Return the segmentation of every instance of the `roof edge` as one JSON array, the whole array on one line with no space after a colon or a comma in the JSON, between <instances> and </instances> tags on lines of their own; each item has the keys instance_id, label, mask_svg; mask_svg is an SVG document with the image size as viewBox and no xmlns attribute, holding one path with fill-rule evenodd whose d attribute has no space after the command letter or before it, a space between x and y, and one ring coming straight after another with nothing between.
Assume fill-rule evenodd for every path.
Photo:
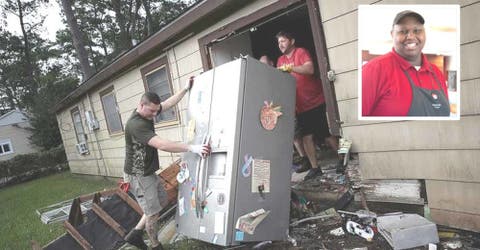
<instances>
[{"instance_id":1,"label":"roof edge","mask_svg":"<svg viewBox=\"0 0 480 250\"><path fill-rule=\"evenodd\" d=\"M183 31L195 25L195 23L222 9L226 6L235 2L235 0L207 0L199 3L164 27L148 38L116 58L115 60L85 81L72 92L56 104L53 109L57 113L66 108L91 89L104 82L121 74L121 72L135 65L154 51L167 47L169 40L180 34ZM244 1L246 5L252 1Z\"/></svg>"}]
</instances>

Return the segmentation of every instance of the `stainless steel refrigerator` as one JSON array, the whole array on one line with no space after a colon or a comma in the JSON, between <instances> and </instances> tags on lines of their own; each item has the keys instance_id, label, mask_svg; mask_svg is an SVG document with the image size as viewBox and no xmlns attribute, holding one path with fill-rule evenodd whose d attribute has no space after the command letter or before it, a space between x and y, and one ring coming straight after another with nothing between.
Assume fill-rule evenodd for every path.
<instances>
[{"instance_id":1,"label":"stainless steel refrigerator","mask_svg":"<svg viewBox=\"0 0 480 250\"><path fill-rule=\"evenodd\" d=\"M181 171L177 177L179 181L178 204L176 215L177 232L189 237L224 246L239 244L243 242L273 240L286 240L288 234L290 202L290 182L294 131L295 81L292 76L247 56L221 65L196 77L190 93L185 131L185 137L189 143L211 142L212 154L204 159L192 153L184 153Z\"/></svg>"}]
</instances>

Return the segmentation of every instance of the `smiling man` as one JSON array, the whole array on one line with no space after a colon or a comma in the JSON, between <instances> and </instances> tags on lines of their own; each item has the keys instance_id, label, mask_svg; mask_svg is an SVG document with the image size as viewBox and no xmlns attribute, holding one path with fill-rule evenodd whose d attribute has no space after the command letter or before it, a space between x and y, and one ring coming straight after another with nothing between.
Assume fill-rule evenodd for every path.
<instances>
[{"instance_id":1,"label":"smiling man","mask_svg":"<svg viewBox=\"0 0 480 250\"><path fill-rule=\"evenodd\" d=\"M442 72L434 65L430 63L422 52L426 39L426 34L424 26L425 20L421 15L409 10L398 13L394 19L391 32L393 43L393 48L391 52L373 59L362 67L362 116L450 116L450 111L446 82Z\"/></svg>"}]
</instances>

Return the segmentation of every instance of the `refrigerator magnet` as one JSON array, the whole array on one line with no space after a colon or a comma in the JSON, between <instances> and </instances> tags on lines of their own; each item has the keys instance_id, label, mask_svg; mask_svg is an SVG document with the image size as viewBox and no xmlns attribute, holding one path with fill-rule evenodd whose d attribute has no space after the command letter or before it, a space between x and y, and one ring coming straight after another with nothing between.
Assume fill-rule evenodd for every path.
<instances>
[{"instance_id":1,"label":"refrigerator magnet","mask_svg":"<svg viewBox=\"0 0 480 250\"><path fill-rule=\"evenodd\" d=\"M192 141L194 139L195 133L196 123L195 119L191 119L188 123L187 132L187 141Z\"/></svg>"},{"instance_id":2,"label":"refrigerator magnet","mask_svg":"<svg viewBox=\"0 0 480 250\"><path fill-rule=\"evenodd\" d=\"M178 200L179 216L181 216L185 214L184 203L184 198L182 197Z\"/></svg>"},{"instance_id":3,"label":"refrigerator magnet","mask_svg":"<svg viewBox=\"0 0 480 250\"><path fill-rule=\"evenodd\" d=\"M256 159L253 162L252 173L251 192L254 193L269 193L270 191L270 181L271 177L270 168L271 170L270 160Z\"/></svg>"},{"instance_id":4,"label":"refrigerator magnet","mask_svg":"<svg viewBox=\"0 0 480 250\"><path fill-rule=\"evenodd\" d=\"M235 234L235 240L238 241L243 241L244 237L244 232L240 231L237 230Z\"/></svg>"},{"instance_id":5,"label":"refrigerator magnet","mask_svg":"<svg viewBox=\"0 0 480 250\"><path fill-rule=\"evenodd\" d=\"M272 102L264 101L264 106L261 108L260 113L260 121L262 125L263 128L270 131L274 129L276 126L278 119L278 117L282 115L281 108L282 107L278 105L274 106Z\"/></svg>"},{"instance_id":6,"label":"refrigerator magnet","mask_svg":"<svg viewBox=\"0 0 480 250\"><path fill-rule=\"evenodd\" d=\"M251 173L251 166L253 161L253 157L251 155L247 154L244 157L244 163L241 169L243 177L249 177Z\"/></svg>"},{"instance_id":7,"label":"refrigerator magnet","mask_svg":"<svg viewBox=\"0 0 480 250\"><path fill-rule=\"evenodd\" d=\"M184 164L183 163L179 171L176 178L178 182L178 183L182 184L183 183L190 177L188 167L184 166Z\"/></svg>"}]
</instances>

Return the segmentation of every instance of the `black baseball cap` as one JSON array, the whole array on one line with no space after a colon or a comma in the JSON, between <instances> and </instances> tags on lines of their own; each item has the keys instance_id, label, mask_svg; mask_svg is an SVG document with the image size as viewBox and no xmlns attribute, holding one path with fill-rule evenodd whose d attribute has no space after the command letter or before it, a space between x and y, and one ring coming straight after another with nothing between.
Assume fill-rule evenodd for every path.
<instances>
[{"instance_id":1,"label":"black baseball cap","mask_svg":"<svg viewBox=\"0 0 480 250\"><path fill-rule=\"evenodd\" d=\"M425 23L424 19L421 15L416 12L410 10L407 10L397 13L396 17L394 18L393 25L395 25L401 22L402 19L408 16L410 16L416 18L422 25Z\"/></svg>"}]
</instances>

